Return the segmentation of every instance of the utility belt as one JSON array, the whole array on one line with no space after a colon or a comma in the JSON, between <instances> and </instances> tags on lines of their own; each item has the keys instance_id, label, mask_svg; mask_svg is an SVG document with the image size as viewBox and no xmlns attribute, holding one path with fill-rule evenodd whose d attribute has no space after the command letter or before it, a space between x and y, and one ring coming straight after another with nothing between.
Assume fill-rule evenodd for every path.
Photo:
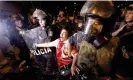
<instances>
[{"instance_id":1,"label":"utility belt","mask_svg":"<svg viewBox=\"0 0 133 80\"><path fill-rule=\"evenodd\" d=\"M59 71L60 75L65 76L72 74L71 73L71 69L70 71L71 67L71 63L66 65L65 65L60 68L59 67Z\"/></svg>"},{"instance_id":2,"label":"utility belt","mask_svg":"<svg viewBox=\"0 0 133 80\"><path fill-rule=\"evenodd\" d=\"M71 67L71 63L60 67L59 70L59 71L63 69L70 69Z\"/></svg>"},{"instance_id":3,"label":"utility belt","mask_svg":"<svg viewBox=\"0 0 133 80\"><path fill-rule=\"evenodd\" d=\"M89 71L82 68L78 66L75 66L80 70L76 71L76 78L78 78L78 80L86 80L90 79L93 80L97 80L97 76L91 72L90 71L92 70Z\"/></svg>"},{"instance_id":4,"label":"utility belt","mask_svg":"<svg viewBox=\"0 0 133 80\"><path fill-rule=\"evenodd\" d=\"M82 67L76 66L79 70L75 72L77 73L77 74L81 76L82 75L86 72L88 71L86 69L86 71L81 68Z\"/></svg>"}]
</instances>

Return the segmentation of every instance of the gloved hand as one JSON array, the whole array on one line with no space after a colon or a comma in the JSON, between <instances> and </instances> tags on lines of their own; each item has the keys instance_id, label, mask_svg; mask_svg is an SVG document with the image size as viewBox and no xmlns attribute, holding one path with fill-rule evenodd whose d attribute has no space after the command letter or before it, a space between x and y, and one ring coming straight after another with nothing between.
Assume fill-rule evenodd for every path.
<instances>
[{"instance_id":1,"label":"gloved hand","mask_svg":"<svg viewBox=\"0 0 133 80\"><path fill-rule=\"evenodd\" d=\"M33 49L37 49L37 43L33 43L32 47Z\"/></svg>"}]
</instances>

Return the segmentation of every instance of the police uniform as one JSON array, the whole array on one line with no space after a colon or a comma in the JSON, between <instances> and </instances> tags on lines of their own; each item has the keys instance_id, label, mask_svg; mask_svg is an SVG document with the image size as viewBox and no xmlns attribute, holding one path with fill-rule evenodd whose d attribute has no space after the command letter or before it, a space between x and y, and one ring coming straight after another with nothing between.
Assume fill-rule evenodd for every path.
<instances>
[{"instance_id":1,"label":"police uniform","mask_svg":"<svg viewBox=\"0 0 133 80\"><path fill-rule=\"evenodd\" d=\"M85 18L84 21L85 19L84 23L85 21L84 31L82 32L78 32L70 37L69 42L70 40L70 44L76 46L77 50L78 50L77 59L76 66L77 64L77 66L80 70L79 74L77 75L80 77L79 80L89 80L87 79L93 80L97 80L98 73L97 68L98 70L96 62L97 60L96 61L97 57L96 54L97 49L95 48L99 48L102 47L104 42L104 38L103 37L102 38L100 34L102 30L103 25L102 23L103 19L109 18L112 14L113 6L112 2L108 1L100 2L102 1L87 1L83 6L80 12L80 15ZM94 27L95 25L95 21L97 21L96 26L96 27ZM101 28L97 29L97 27L99 27Z\"/></svg>"},{"instance_id":2,"label":"police uniform","mask_svg":"<svg viewBox=\"0 0 133 80\"><path fill-rule=\"evenodd\" d=\"M36 68L39 68L39 70L38 74L45 75L45 77L51 75L52 75L53 72L55 68L54 68L56 65L55 58L54 60L55 56L54 56L56 52L55 49L56 48L40 48L42 49L38 48L36 48L32 45L35 43L39 43L37 44L42 43L50 42L49 33L50 35L50 28L49 26L43 27L38 26L40 27L34 28L30 30L25 31L24 35L23 33L22 35L28 46L32 54L33 54L37 64L36 63ZM43 19L47 16L46 13L39 9L38 9L33 13L33 17L37 17L37 19ZM50 78L49 76L48 78ZM43 77L42 78L43 80Z\"/></svg>"},{"instance_id":3,"label":"police uniform","mask_svg":"<svg viewBox=\"0 0 133 80\"><path fill-rule=\"evenodd\" d=\"M77 50L79 50L80 44L83 40L87 41L91 43L92 43L94 39L95 38L86 34L83 33L85 32L79 31L78 32L71 36L70 36L69 40L70 44L74 45L75 46Z\"/></svg>"}]
</instances>

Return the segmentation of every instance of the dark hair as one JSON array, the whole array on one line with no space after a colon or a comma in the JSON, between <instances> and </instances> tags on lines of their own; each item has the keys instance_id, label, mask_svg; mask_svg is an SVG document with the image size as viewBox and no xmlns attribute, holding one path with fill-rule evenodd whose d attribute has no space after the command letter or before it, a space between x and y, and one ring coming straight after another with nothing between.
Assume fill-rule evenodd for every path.
<instances>
[{"instance_id":1,"label":"dark hair","mask_svg":"<svg viewBox=\"0 0 133 80\"><path fill-rule=\"evenodd\" d=\"M68 37L71 36L71 29L70 31L69 26L67 26L63 28L62 27L61 32L63 29L67 30L68 34Z\"/></svg>"},{"instance_id":2,"label":"dark hair","mask_svg":"<svg viewBox=\"0 0 133 80\"><path fill-rule=\"evenodd\" d=\"M133 10L133 7L127 7L126 10L131 10L129 11Z\"/></svg>"},{"instance_id":3,"label":"dark hair","mask_svg":"<svg viewBox=\"0 0 133 80\"><path fill-rule=\"evenodd\" d=\"M22 21L22 22L24 21L20 18L16 18L15 22L16 21Z\"/></svg>"}]
</instances>

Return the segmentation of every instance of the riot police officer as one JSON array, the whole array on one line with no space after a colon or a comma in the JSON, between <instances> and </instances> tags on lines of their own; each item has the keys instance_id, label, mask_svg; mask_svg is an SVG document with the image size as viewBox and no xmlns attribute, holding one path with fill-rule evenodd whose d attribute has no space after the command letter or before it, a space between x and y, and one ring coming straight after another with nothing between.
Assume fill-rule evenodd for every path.
<instances>
[{"instance_id":1,"label":"riot police officer","mask_svg":"<svg viewBox=\"0 0 133 80\"><path fill-rule=\"evenodd\" d=\"M92 80L96 80L98 75L97 66L97 56L96 58L97 49L101 48L102 47L105 42L106 44L107 39L105 38L103 34L101 34L102 30L104 27L104 19L108 18L112 15L113 9L113 3L109 1L87 1L82 8L80 14L83 18L84 16L84 31L82 32L80 31L71 36L69 40L70 41L69 52L71 52L72 46L75 46L78 51L78 52L77 56L73 59L73 63L71 69L71 71L72 75L76 75L75 70L77 71L78 76L80 76L79 80L88 80L88 79ZM87 78L88 77L90 78Z\"/></svg>"}]
</instances>

